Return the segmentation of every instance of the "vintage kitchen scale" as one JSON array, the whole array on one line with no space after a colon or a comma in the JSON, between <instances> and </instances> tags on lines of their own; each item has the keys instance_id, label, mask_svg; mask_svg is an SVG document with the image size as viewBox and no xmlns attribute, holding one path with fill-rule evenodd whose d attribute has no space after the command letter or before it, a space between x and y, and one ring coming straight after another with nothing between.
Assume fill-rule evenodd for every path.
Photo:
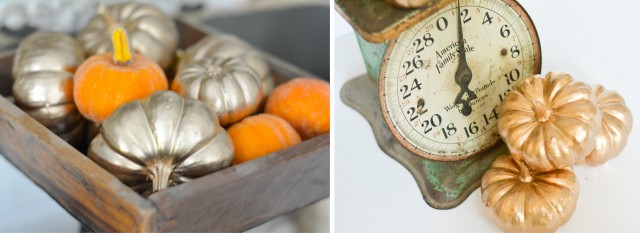
<instances>
[{"instance_id":1,"label":"vintage kitchen scale","mask_svg":"<svg viewBox=\"0 0 640 233\"><path fill-rule=\"evenodd\" d=\"M345 84L341 91L341 97L345 103L358 111L369 121L381 149L408 169L416 180L427 204L438 209L448 209L457 206L474 190L479 186L482 175L498 155L508 152L498 133L497 121L500 105L504 96L518 80L541 72L541 53L538 35L531 19L519 3L514 0L429 0L420 8L408 9L395 6L381 0L335 0L336 8L353 27L367 68L367 74L351 80Z\"/></svg>"}]
</instances>

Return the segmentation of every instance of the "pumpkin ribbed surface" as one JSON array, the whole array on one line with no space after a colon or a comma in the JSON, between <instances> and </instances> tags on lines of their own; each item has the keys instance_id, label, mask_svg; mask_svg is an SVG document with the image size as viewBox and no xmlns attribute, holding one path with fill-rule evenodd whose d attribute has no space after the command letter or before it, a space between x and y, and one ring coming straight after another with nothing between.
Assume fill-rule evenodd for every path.
<instances>
[{"instance_id":1,"label":"pumpkin ribbed surface","mask_svg":"<svg viewBox=\"0 0 640 233\"><path fill-rule=\"evenodd\" d=\"M590 87L584 83L575 81L568 74L551 72L544 77L534 76L521 81L514 88L505 98L500 111L498 125L500 135L508 146L515 159L522 160L534 170L545 171L570 166L588 154L594 147L596 135L600 126L601 115L595 104L595 97Z\"/></svg>"},{"instance_id":2,"label":"pumpkin ribbed surface","mask_svg":"<svg viewBox=\"0 0 640 233\"><path fill-rule=\"evenodd\" d=\"M630 109L627 107L623 97L616 92L611 90L606 90L602 85L595 85L593 89L596 97L596 104L602 114L602 121L600 130L596 137L595 149L583 159L577 161L578 164L587 164L592 166L599 165L620 154L626 145L633 124L633 120Z\"/></svg>"},{"instance_id":3,"label":"pumpkin ribbed surface","mask_svg":"<svg viewBox=\"0 0 640 233\"><path fill-rule=\"evenodd\" d=\"M494 162L489 170L483 175L481 187L482 198L489 216L504 232L554 232L568 221L575 209L579 193L577 178L570 167L541 172L531 170L523 163L519 162L509 155L501 155Z\"/></svg>"}]
</instances>

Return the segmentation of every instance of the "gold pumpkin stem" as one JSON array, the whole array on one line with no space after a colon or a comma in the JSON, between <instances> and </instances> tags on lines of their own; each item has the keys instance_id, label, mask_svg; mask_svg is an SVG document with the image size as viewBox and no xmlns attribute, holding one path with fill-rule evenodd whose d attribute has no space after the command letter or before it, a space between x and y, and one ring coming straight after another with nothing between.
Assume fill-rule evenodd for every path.
<instances>
[{"instance_id":1,"label":"gold pumpkin stem","mask_svg":"<svg viewBox=\"0 0 640 233\"><path fill-rule=\"evenodd\" d=\"M533 102L534 109L535 107L534 112L537 119L537 122L542 123L548 121L551 115L551 109L549 109L546 105L541 102L537 100L535 100L534 104Z\"/></svg>"},{"instance_id":2,"label":"gold pumpkin stem","mask_svg":"<svg viewBox=\"0 0 640 233\"><path fill-rule=\"evenodd\" d=\"M150 178L152 181L152 192L156 192L163 189L168 188L169 184L169 180L173 169L172 165L170 163L166 162L159 161L159 162L151 166L151 174Z\"/></svg>"},{"instance_id":3,"label":"gold pumpkin stem","mask_svg":"<svg viewBox=\"0 0 640 233\"><path fill-rule=\"evenodd\" d=\"M516 159L516 163L517 163L520 169L520 173L519 178L521 181L526 183L531 182L533 178L532 177L529 169L524 162Z\"/></svg>"},{"instance_id":4,"label":"gold pumpkin stem","mask_svg":"<svg viewBox=\"0 0 640 233\"><path fill-rule=\"evenodd\" d=\"M120 65L125 65L129 64L133 60L133 56L130 49L129 44L128 37L125 29L120 26L116 26L111 33L112 38L113 50L114 48L113 55L113 63Z\"/></svg>"}]
</instances>

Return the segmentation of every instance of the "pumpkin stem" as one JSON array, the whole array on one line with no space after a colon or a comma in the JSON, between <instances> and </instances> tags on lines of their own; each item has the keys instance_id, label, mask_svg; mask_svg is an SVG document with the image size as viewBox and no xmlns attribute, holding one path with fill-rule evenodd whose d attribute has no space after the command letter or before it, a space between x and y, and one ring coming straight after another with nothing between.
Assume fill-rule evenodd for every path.
<instances>
[{"instance_id":1,"label":"pumpkin stem","mask_svg":"<svg viewBox=\"0 0 640 233\"><path fill-rule=\"evenodd\" d=\"M217 67L213 66L209 66L208 68L207 66L206 72L207 76L212 77L218 73L218 71Z\"/></svg>"},{"instance_id":2,"label":"pumpkin stem","mask_svg":"<svg viewBox=\"0 0 640 233\"><path fill-rule=\"evenodd\" d=\"M520 169L520 173L519 178L521 181L526 183L531 182L533 178L532 177L529 169L524 162L519 160L515 159Z\"/></svg>"},{"instance_id":3,"label":"pumpkin stem","mask_svg":"<svg viewBox=\"0 0 640 233\"><path fill-rule=\"evenodd\" d=\"M533 102L534 108L534 112L537 119L537 122L541 123L545 122L549 120L551 115L551 109L541 102L537 100L535 100L534 104Z\"/></svg>"},{"instance_id":4,"label":"pumpkin stem","mask_svg":"<svg viewBox=\"0 0 640 233\"><path fill-rule=\"evenodd\" d=\"M128 37L125 29L120 26L116 26L112 31L111 36L112 34L112 40L114 52L113 53L113 63L120 65L127 65L133 60L133 56L130 49L129 44Z\"/></svg>"},{"instance_id":5,"label":"pumpkin stem","mask_svg":"<svg viewBox=\"0 0 640 233\"><path fill-rule=\"evenodd\" d=\"M163 189L167 188L169 185L169 180L173 169L172 165L168 162L159 161L151 166L152 168L150 169L151 173L152 187L152 192L156 192Z\"/></svg>"}]
</instances>

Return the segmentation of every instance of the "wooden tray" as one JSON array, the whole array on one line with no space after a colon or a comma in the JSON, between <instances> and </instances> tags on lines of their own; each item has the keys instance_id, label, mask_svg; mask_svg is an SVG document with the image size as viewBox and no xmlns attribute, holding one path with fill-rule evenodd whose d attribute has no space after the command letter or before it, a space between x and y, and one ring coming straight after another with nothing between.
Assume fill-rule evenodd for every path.
<instances>
[{"instance_id":1,"label":"wooden tray","mask_svg":"<svg viewBox=\"0 0 640 233\"><path fill-rule=\"evenodd\" d=\"M249 229L266 221L329 196L329 166L329 135L325 134L261 158L222 170L186 183L153 194L145 198L135 192L28 115L5 98L0 98L0 152L12 163L84 225L94 231L124 232L173 231L241 231ZM177 24L181 34L181 48L187 47L213 31L195 23L178 20ZM272 56L265 54L277 83L299 76L309 76L309 74ZM11 72L13 53L0 55L0 93L6 97L10 96L12 83Z\"/></svg>"}]
</instances>

